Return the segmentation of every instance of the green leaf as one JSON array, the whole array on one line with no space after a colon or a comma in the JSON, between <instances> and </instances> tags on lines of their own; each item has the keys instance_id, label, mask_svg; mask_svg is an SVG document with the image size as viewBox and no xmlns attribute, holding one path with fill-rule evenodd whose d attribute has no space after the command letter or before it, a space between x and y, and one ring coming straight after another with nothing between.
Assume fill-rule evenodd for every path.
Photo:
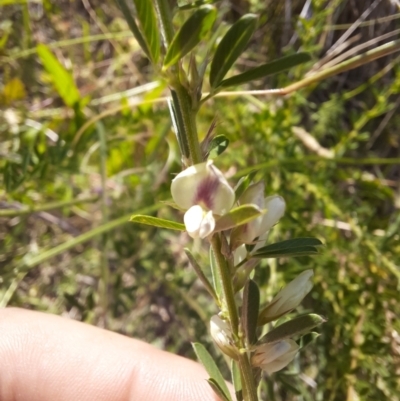
<instances>
[{"instance_id":1,"label":"green leaf","mask_svg":"<svg viewBox=\"0 0 400 401\"><path fill-rule=\"evenodd\" d=\"M160 51L160 40L156 17L152 1L134 0L135 5L137 13L137 17L140 23L144 37L151 55L151 59L155 65L159 59Z\"/></svg>"},{"instance_id":2,"label":"green leaf","mask_svg":"<svg viewBox=\"0 0 400 401\"><path fill-rule=\"evenodd\" d=\"M294 257L295 256L304 256L309 255L318 254L318 249L315 247L323 245L323 244L319 239L310 237L303 238L297 238L283 241L265 246L257 250L253 257L260 258L274 258L288 256Z\"/></svg>"},{"instance_id":3,"label":"green leaf","mask_svg":"<svg viewBox=\"0 0 400 401\"><path fill-rule=\"evenodd\" d=\"M293 55L287 56L277 60L267 63L238 75L232 77L222 81L218 87L226 87L244 84L250 81L262 78L271 75L276 74L283 71L310 60L310 57L308 53L298 53Z\"/></svg>"},{"instance_id":4,"label":"green leaf","mask_svg":"<svg viewBox=\"0 0 400 401\"><path fill-rule=\"evenodd\" d=\"M306 246L319 246L324 244L318 239L313 237L298 237L300 238L295 238L271 244L261 248L259 248L259 251L278 251Z\"/></svg>"},{"instance_id":5,"label":"green leaf","mask_svg":"<svg viewBox=\"0 0 400 401\"><path fill-rule=\"evenodd\" d=\"M211 64L210 75L210 84L212 88L216 88L234 63L243 52L251 38L256 28L257 22L257 16L253 14L246 14L237 21L235 22L222 39L217 48Z\"/></svg>"},{"instance_id":6,"label":"green leaf","mask_svg":"<svg viewBox=\"0 0 400 401\"><path fill-rule=\"evenodd\" d=\"M198 263L189 249L185 248L184 247L184 251L186 254L192 267L193 267L197 275L210 294L214 299L217 304L219 304L219 301L217 296L211 284L207 278L204 274L203 271Z\"/></svg>"},{"instance_id":7,"label":"green leaf","mask_svg":"<svg viewBox=\"0 0 400 401\"><path fill-rule=\"evenodd\" d=\"M175 230L181 231L185 231L186 230L184 224L179 223L172 221L159 218L151 216L143 215L133 215L130 219L131 222L143 224L157 227Z\"/></svg>"},{"instance_id":8,"label":"green leaf","mask_svg":"<svg viewBox=\"0 0 400 401\"><path fill-rule=\"evenodd\" d=\"M242 316L242 320L243 328L247 338L248 344L253 344L257 341L257 337L256 332L258 319L260 300L260 294L259 289L256 283L252 280L248 280L245 286L243 294Z\"/></svg>"},{"instance_id":9,"label":"green leaf","mask_svg":"<svg viewBox=\"0 0 400 401\"><path fill-rule=\"evenodd\" d=\"M317 326L325 322L327 320L322 317L316 314L307 314L309 315L304 315L284 323L275 328L262 337L257 344L273 343L278 341L307 333Z\"/></svg>"},{"instance_id":10,"label":"green leaf","mask_svg":"<svg viewBox=\"0 0 400 401\"><path fill-rule=\"evenodd\" d=\"M228 213L224 215L216 221L216 224L214 232L222 231L236 227L247 223L253 220L263 214L263 211L255 205L251 204L246 204L240 206L233 209Z\"/></svg>"},{"instance_id":11,"label":"green leaf","mask_svg":"<svg viewBox=\"0 0 400 401\"><path fill-rule=\"evenodd\" d=\"M215 363L213 359L209 353L203 345L199 343L192 343L192 345L199 361L202 363L210 377L211 380L218 385L219 389L221 390L223 394L225 399L232 401L228 388L222 375L219 369Z\"/></svg>"},{"instance_id":12,"label":"green leaf","mask_svg":"<svg viewBox=\"0 0 400 401\"><path fill-rule=\"evenodd\" d=\"M280 252L272 252L258 253L254 255L251 255L255 258L273 258L290 257L309 256L316 255L319 253L317 249L313 247L305 247L301 248L295 249L290 249Z\"/></svg>"},{"instance_id":13,"label":"green leaf","mask_svg":"<svg viewBox=\"0 0 400 401\"><path fill-rule=\"evenodd\" d=\"M217 295L218 299L222 299L222 293L221 278L219 272L219 271L214 253L211 246L210 246L209 251L209 257L210 265L212 276L214 288Z\"/></svg>"},{"instance_id":14,"label":"green leaf","mask_svg":"<svg viewBox=\"0 0 400 401\"><path fill-rule=\"evenodd\" d=\"M151 53L149 49L148 45L139 28L136 23L135 19L132 17L132 13L125 1L126 0L116 0L127 22L129 27L138 43L149 59L152 59ZM150 1L143 1L143 3L150 3Z\"/></svg>"},{"instance_id":15,"label":"green leaf","mask_svg":"<svg viewBox=\"0 0 400 401\"><path fill-rule=\"evenodd\" d=\"M210 378L211 379L207 379L208 384L210 385L213 390L221 400L226 401L231 401L225 395L223 391L220 387L216 381Z\"/></svg>"},{"instance_id":16,"label":"green leaf","mask_svg":"<svg viewBox=\"0 0 400 401\"><path fill-rule=\"evenodd\" d=\"M175 35L167 51L164 61L164 69L176 63L196 46L207 34L210 30L215 20L217 14L215 7L208 5L206 5L199 8L183 25Z\"/></svg>"},{"instance_id":17,"label":"green leaf","mask_svg":"<svg viewBox=\"0 0 400 401\"><path fill-rule=\"evenodd\" d=\"M171 91L172 102L169 99L168 104L171 118L175 133L180 149L181 154L186 158L190 158L190 152L188 140L186 133L186 129L185 127L184 120L181 108L179 106L179 100L176 91L172 90Z\"/></svg>"},{"instance_id":18,"label":"green leaf","mask_svg":"<svg viewBox=\"0 0 400 401\"><path fill-rule=\"evenodd\" d=\"M78 103L81 97L78 89L75 84L73 77L69 71L65 69L61 63L57 59L46 45L42 44L38 44L36 49L39 57L44 67L50 76L53 84L59 95L67 106L71 107Z\"/></svg>"},{"instance_id":19,"label":"green leaf","mask_svg":"<svg viewBox=\"0 0 400 401\"><path fill-rule=\"evenodd\" d=\"M232 382L234 387L236 398L237 401L242 401L243 399L242 387L240 369L238 364L233 358L231 361L231 368Z\"/></svg>"},{"instance_id":20,"label":"green leaf","mask_svg":"<svg viewBox=\"0 0 400 401\"><path fill-rule=\"evenodd\" d=\"M208 150L209 158L213 159L221 154L226 150L229 145L229 139L224 135L218 135L213 138L210 143L208 147Z\"/></svg>"}]
</instances>

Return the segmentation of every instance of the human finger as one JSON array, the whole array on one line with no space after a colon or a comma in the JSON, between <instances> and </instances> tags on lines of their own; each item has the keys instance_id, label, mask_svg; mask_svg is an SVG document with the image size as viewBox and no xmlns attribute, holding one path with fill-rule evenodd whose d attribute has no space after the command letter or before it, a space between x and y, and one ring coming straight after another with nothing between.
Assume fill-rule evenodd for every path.
<instances>
[{"instance_id":1,"label":"human finger","mask_svg":"<svg viewBox=\"0 0 400 401\"><path fill-rule=\"evenodd\" d=\"M199 364L181 357L159 350L146 343L79 322L48 314L12 308L0 310L0 401L7 401L134 401L151 401L155 400L172 401L217 401L216 397L207 383L207 374Z\"/></svg>"}]
</instances>

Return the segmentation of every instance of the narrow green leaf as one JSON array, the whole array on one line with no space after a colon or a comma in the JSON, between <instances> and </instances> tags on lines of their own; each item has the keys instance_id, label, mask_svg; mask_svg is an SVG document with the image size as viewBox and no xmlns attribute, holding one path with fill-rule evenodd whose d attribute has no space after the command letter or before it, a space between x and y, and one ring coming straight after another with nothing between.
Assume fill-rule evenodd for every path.
<instances>
[{"instance_id":1,"label":"narrow green leaf","mask_svg":"<svg viewBox=\"0 0 400 401\"><path fill-rule=\"evenodd\" d=\"M301 238L296 238L283 241L271 244L258 249L258 252L281 251L293 248L297 248L307 246L313 246L311 247L323 245L323 244L319 239L312 237L299 237Z\"/></svg>"},{"instance_id":2,"label":"narrow green leaf","mask_svg":"<svg viewBox=\"0 0 400 401\"><path fill-rule=\"evenodd\" d=\"M185 231L186 230L184 224L179 223L172 221L159 218L151 216L143 215L133 215L130 219L131 222L143 224L157 227L175 230L181 231Z\"/></svg>"},{"instance_id":3,"label":"narrow green leaf","mask_svg":"<svg viewBox=\"0 0 400 401\"><path fill-rule=\"evenodd\" d=\"M218 299L222 299L222 290L221 279L217 265L217 264L214 253L211 246L210 246L209 251L209 256L211 272L212 273L213 285L218 298Z\"/></svg>"},{"instance_id":4,"label":"narrow green leaf","mask_svg":"<svg viewBox=\"0 0 400 401\"><path fill-rule=\"evenodd\" d=\"M139 45L149 59L152 59L150 51L146 41L137 25L135 20L132 15L131 11L125 1L126 0L116 0L127 22L129 27L137 41ZM151 2L149 1L144 1L144 3Z\"/></svg>"},{"instance_id":5,"label":"narrow green leaf","mask_svg":"<svg viewBox=\"0 0 400 401\"><path fill-rule=\"evenodd\" d=\"M287 56L277 60L267 63L238 75L232 77L222 81L218 87L226 87L244 84L250 81L262 78L271 75L276 74L283 71L310 60L310 57L308 53L298 53L293 55Z\"/></svg>"},{"instance_id":6,"label":"narrow green leaf","mask_svg":"<svg viewBox=\"0 0 400 401\"><path fill-rule=\"evenodd\" d=\"M210 142L208 149L209 158L213 159L221 154L226 150L229 145L229 139L224 135L216 135Z\"/></svg>"},{"instance_id":7,"label":"narrow green leaf","mask_svg":"<svg viewBox=\"0 0 400 401\"><path fill-rule=\"evenodd\" d=\"M40 43L36 48L39 57L44 67L50 76L53 84L59 95L67 106L71 107L78 103L81 97L78 89L75 84L72 74L67 70L63 66L57 59L46 45Z\"/></svg>"},{"instance_id":8,"label":"narrow green leaf","mask_svg":"<svg viewBox=\"0 0 400 401\"><path fill-rule=\"evenodd\" d=\"M213 298L218 305L219 301L217 296L211 284L207 278L204 274L203 271L200 266L197 262L190 250L186 248L184 248L184 252L185 252L188 258L191 265L194 269L197 275L202 282L205 287Z\"/></svg>"},{"instance_id":9,"label":"narrow green leaf","mask_svg":"<svg viewBox=\"0 0 400 401\"><path fill-rule=\"evenodd\" d=\"M304 256L311 255L315 255L319 253L316 247L307 246L305 247L294 248L278 251L257 252L251 257L258 258L269 258L290 257Z\"/></svg>"},{"instance_id":10,"label":"narrow green leaf","mask_svg":"<svg viewBox=\"0 0 400 401\"><path fill-rule=\"evenodd\" d=\"M211 379L207 379L207 381L208 383L219 398L224 401L230 401L225 395L223 391L215 380L210 378Z\"/></svg>"},{"instance_id":11,"label":"narrow green leaf","mask_svg":"<svg viewBox=\"0 0 400 401\"><path fill-rule=\"evenodd\" d=\"M158 60L160 53L160 40L156 17L152 1L134 0L135 5L137 13L137 17L140 23L144 37L148 46L151 55L151 59L155 65Z\"/></svg>"},{"instance_id":12,"label":"narrow green leaf","mask_svg":"<svg viewBox=\"0 0 400 401\"><path fill-rule=\"evenodd\" d=\"M217 48L211 64L210 75L210 84L212 88L216 88L220 83L234 63L243 52L251 38L256 28L257 22L257 16L253 14L246 14L234 23L222 39Z\"/></svg>"},{"instance_id":13,"label":"narrow green leaf","mask_svg":"<svg viewBox=\"0 0 400 401\"><path fill-rule=\"evenodd\" d=\"M246 204L240 206L233 209L228 213L224 215L219 219L216 222L215 232L222 231L245 224L263 214L263 211L255 205L251 204Z\"/></svg>"},{"instance_id":14,"label":"narrow green leaf","mask_svg":"<svg viewBox=\"0 0 400 401\"><path fill-rule=\"evenodd\" d=\"M179 99L175 90L171 90L172 101L168 101L169 110L175 133L180 149L181 154L186 158L190 158L190 152L188 140L187 138L185 125L181 107L179 107Z\"/></svg>"},{"instance_id":15,"label":"narrow green leaf","mask_svg":"<svg viewBox=\"0 0 400 401\"><path fill-rule=\"evenodd\" d=\"M213 6L207 5L201 7L196 11L192 15L183 25L175 35L167 51L164 61L164 69L176 63L196 46L207 34L211 29L217 15L216 10Z\"/></svg>"},{"instance_id":16,"label":"narrow green leaf","mask_svg":"<svg viewBox=\"0 0 400 401\"><path fill-rule=\"evenodd\" d=\"M243 294L242 317L242 323L248 343L249 344L253 344L257 341L257 337L256 332L258 319L260 300L260 294L259 289L256 283L252 280L248 280L245 286Z\"/></svg>"},{"instance_id":17,"label":"narrow green leaf","mask_svg":"<svg viewBox=\"0 0 400 401\"><path fill-rule=\"evenodd\" d=\"M240 369L238 364L233 358L231 361L231 368L232 382L234 387L236 398L237 401L243 401L242 385L241 380Z\"/></svg>"},{"instance_id":18,"label":"narrow green leaf","mask_svg":"<svg viewBox=\"0 0 400 401\"><path fill-rule=\"evenodd\" d=\"M307 314L309 315L304 315L284 323L275 328L262 337L257 344L273 343L278 341L307 333L317 326L325 322L327 320L322 317L316 314Z\"/></svg>"},{"instance_id":19,"label":"narrow green leaf","mask_svg":"<svg viewBox=\"0 0 400 401\"><path fill-rule=\"evenodd\" d=\"M199 343L192 343L193 347L198 359L199 359L205 368L211 379L217 384L227 400L232 401L228 388L222 375L219 369L213 359L209 353L203 345Z\"/></svg>"}]
</instances>

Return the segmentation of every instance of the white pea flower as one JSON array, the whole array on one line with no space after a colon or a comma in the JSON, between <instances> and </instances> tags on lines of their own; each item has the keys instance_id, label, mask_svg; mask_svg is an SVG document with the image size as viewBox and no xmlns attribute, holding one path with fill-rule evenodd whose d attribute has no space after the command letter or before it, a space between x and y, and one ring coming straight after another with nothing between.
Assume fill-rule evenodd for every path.
<instances>
[{"instance_id":1,"label":"white pea flower","mask_svg":"<svg viewBox=\"0 0 400 401\"><path fill-rule=\"evenodd\" d=\"M279 220L283 215L285 211L285 201L281 196L275 195L264 198L264 193L265 185L261 180L260 182L250 185L244 192L239 199L239 204L254 204L263 210L266 210L265 214L260 216L246 224L238 227L234 237L235 244L239 244L241 243L250 244L259 236L259 246L261 247L269 231Z\"/></svg>"},{"instance_id":2,"label":"white pea flower","mask_svg":"<svg viewBox=\"0 0 400 401\"><path fill-rule=\"evenodd\" d=\"M293 360L299 349L298 343L290 339L286 340L282 340L274 343L263 344L256 347L255 351L252 357L252 362L253 366L258 367L265 371L266 373L271 374L284 368Z\"/></svg>"},{"instance_id":3,"label":"white pea flower","mask_svg":"<svg viewBox=\"0 0 400 401\"><path fill-rule=\"evenodd\" d=\"M232 332L227 322L223 321L218 315L213 315L210 321L210 332L212 337L214 341L221 350L223 352L234 359L237 359L235 348L233 345Z\"/></svg>"},{"instance_id":4,"label":"white pea flower","mask_svg":"<svg viewBox=\"0 0 400 401\"><path fill-rule=\"evenodd\" d=\"M171 185L171 192L174 202L180 207L187 210L184 217L184 221L188 234L194 238L204 238L211 234L215 227L215 216L220 216L229 212L233 205L235 199L235 195L233 190L224 176L213 164L212 159L206 162L194 165L183 171L174 178Z\"/></svg>"},{"instance_id":5,"label":"white pea flower","mask_svg":"<svg viewBox=\"0 0 400 401\"><path fill-rule=\"evenodd\" d=\"M264 324L277 319L287 313L296 308L313 287L312 279L313 275L313 271L310 269L304 271L293 280L276 295L272 300L259 314L259 324Z\"/></svg>"}]
</instances>

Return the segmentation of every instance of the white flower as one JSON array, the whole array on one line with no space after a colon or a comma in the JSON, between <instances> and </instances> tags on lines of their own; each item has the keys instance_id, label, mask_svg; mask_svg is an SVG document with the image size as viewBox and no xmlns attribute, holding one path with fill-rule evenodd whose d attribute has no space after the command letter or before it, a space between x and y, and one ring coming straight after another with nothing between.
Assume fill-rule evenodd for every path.
<instances>
[{"instance_id":1,"label":"white flower","mask_svg":"<svg viewBox=\"0 0 400 401\"><path fill-rule=\"evenodd\" d=\"M274 320L296 308L301 302L305 296L309 293L313 286L312 280L313 274L313 270L309 269L304 271L293 280L277 294L267 306L260 312L259 319L259 324L261 325Z\"/></svg>"},{"instance_id":2,"label":"white flower","mask_svg":"<svg viewBox=\"0 0 400 401\"><path fill-rule=\"evenodd\" d=\"M289 339L287 340L282 340L275 343L263 344L257 347L252 357L252 365L260 368L269 374L271 374L284 368L293 360L299 349L299 347L295 341Z\"/></svg>"},{"instance_id":3,"label":"white flower","mask_svg":"<svg viewBox=\"0 0 400 401\"><path fill-rule=\"evenodd\" d=\"M213 161L210 160L206 162L191 166L176 176L173 180L171 186L171 192L174 202L180 207L186 210L184 221L187 231L193 238L204 238L211 234L215 227L215 215L220 216L230 211L234 203L235 195L233 190L221 172L213 165Z\"/></svg>"},{"instance_id":4,"label":"white flower","mask_svg":"<svg viewBox=\"0 0 400 401\"><path fill-rule=\"evenodd\" d=\"M268 232L279 220L283 215L285 211L285 202L282 197L275 195L264 198L264 184L261 180L260 182L250 185L241 196L239 199L239 204L254 204L267 212L248 223L239 227L238 228L234 240L236 244L242 243L249 244L253 242L258 237L260 237L260 247L266 238Z\"/></svg>"},{"instance_id":5,"label":"white flower","mask_svg":"<svg viewBox=\"0 0 400 401\"><path fill-rule=\"evenodd\" d=\"M214 314L210 321L210 332L213 339L219 348L227 355L235 359L237 358L235 348L233 345L232 332L228 324L224 321L218 316Z\"/></svg>"}]
</instances>

